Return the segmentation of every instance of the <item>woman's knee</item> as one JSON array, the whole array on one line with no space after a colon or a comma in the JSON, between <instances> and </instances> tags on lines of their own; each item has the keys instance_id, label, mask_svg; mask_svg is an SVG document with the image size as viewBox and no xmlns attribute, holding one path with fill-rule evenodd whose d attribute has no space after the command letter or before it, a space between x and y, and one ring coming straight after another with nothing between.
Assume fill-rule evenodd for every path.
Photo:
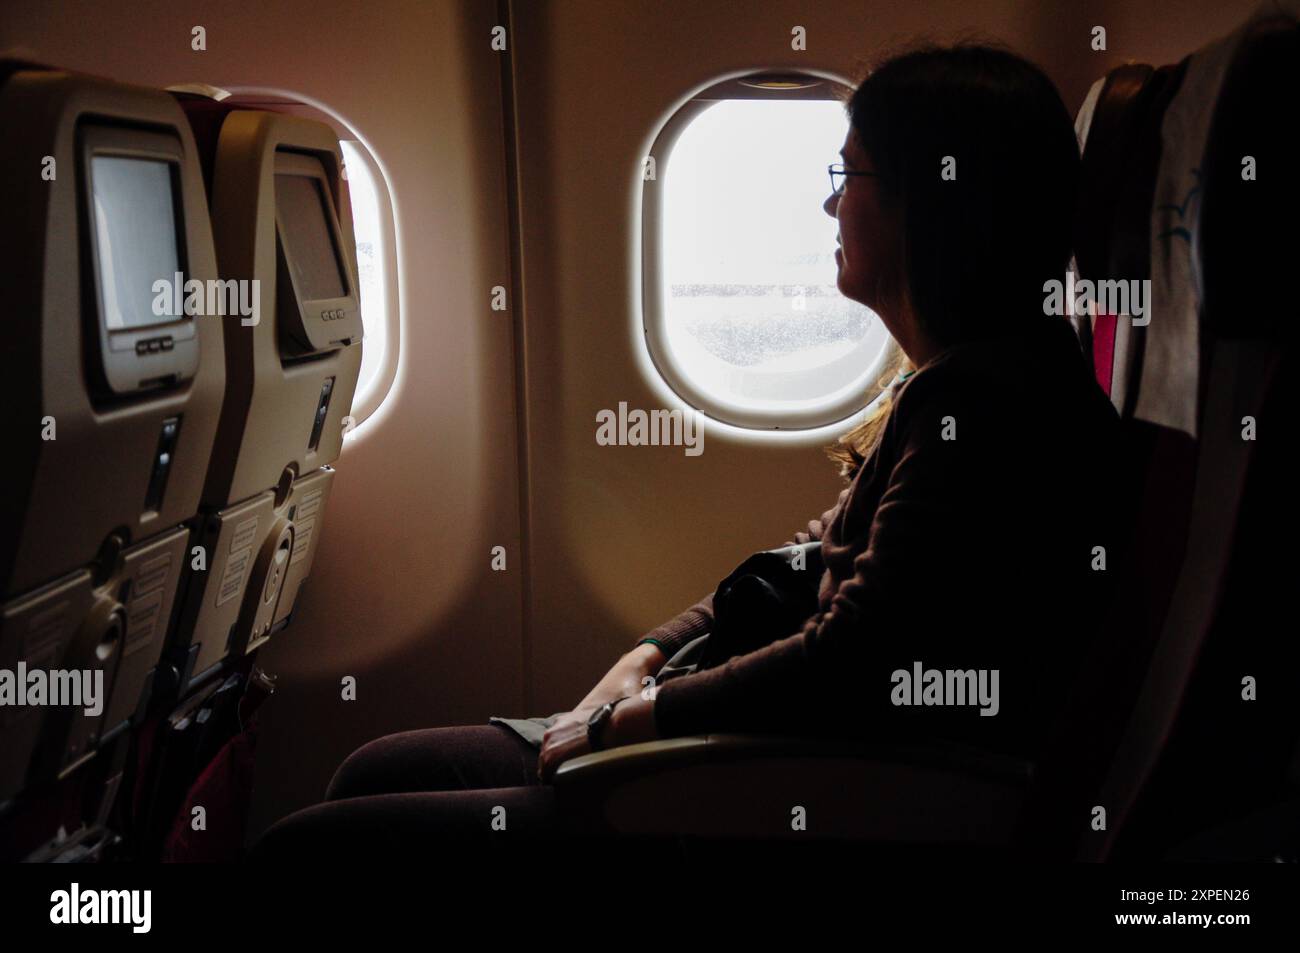
<instances>
[{"instance_id":1,"label":"woman's knee","mask_svg":"<svg viewBox=\"0 0 1300 953\"><path fill-rule=\"evenodd\" d=\"M339 765L326 789L325 800L331 801L389 792L393 783L399 779L402 767L406 762L404 751L408 746L399 741L400 735L388 735L368 742L355 750Z\"/></svg>"},{"instance_id":2,"label":"woman's knee","mask_svg":"<svg viewBox=\"0 0 1300 953\"><path fill-rule=\"evenodd\" d=\"M535 753L527 744L517 739L506 729L492 725L469 725L416 730L387 735L363 745L346 758L337 770L325 792L328 801L382 794L427 791L451 791L535 784Z\"/></svg>"}]
</instances>

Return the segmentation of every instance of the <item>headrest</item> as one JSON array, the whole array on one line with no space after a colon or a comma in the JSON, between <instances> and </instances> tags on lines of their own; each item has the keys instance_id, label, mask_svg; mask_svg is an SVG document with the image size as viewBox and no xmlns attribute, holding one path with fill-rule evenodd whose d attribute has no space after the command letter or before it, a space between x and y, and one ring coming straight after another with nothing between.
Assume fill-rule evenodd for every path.
<instances>
[{"instance_id":1,"label":"headrest","mask_svg":"<svg viewBox=\"0 0 1300 953\"><path fill-rule=\"evenodd\" d=\"M1112 335L1093 336L1094 348L1111 336L1114 342L1111 399L1124 414L1197 436L1202 326L1235 336L1251 333L1269 319L1257 313L1242 318L1243 304L1276 314L1282 271L1261 271L1260 256L1280 264L1288 244L1268 241L1277 205L1294 210L1295 184L1283 181L1295 134L1294 123L1269 123L1264 103L1293 102L1296 22L1268 8L1228 36L1187 57L1176 66L1127 65L1114 70L1093 86L1076 123L1083 148L1082 204L1076 239L1076 260L1080 278L1094 281L1151 282L1145 317L1136 323L1121 316ZM1267 153L1277 182L1243 196L1259 180L1242 179L1244 156ZM1105 361L1095 354L1099 372Z\"/></svg>"},{"instance_id":2,"label":"headrest","mask_svg":"<svg viewBox=\"0 0 1300 953\"><path fill-rule=\"evenodd\" d=\"M1081 277L1091 280L1144 281L1150 277L1150 212L1161 153L1160 126L1165 111L1180 85L1187 63L1155 69L1146 64L1126 64L1095 83L1075 123L1083 151L1079 218L1076 230L1076 264ZM1101 384L1122 414L1131 417L1136 399L1137 370L1140 366L1145 329L1108 313L1096 316L1088 339L1094 344L1093 360Z\"/></svg>"},{"instance_id":3,"label":"headrest","mask_svg":"<svg viewBox=\"0 0 1300 953\"><path fill-rule=\"evenodd\" d=\"M1150 244L1148 222L1161 150L1160 121L1182 79L1186 61L1177 67L1154 68L1144 64L1128 64L1115 69L1095 84L1096 96L1089 96L1091 110L1081 111L1078 122L1085 138L1082 163L1081 212L1076 235L1076 257L1081 275L1094 278L1149 278Z\"/></svg>"}]
</instances>

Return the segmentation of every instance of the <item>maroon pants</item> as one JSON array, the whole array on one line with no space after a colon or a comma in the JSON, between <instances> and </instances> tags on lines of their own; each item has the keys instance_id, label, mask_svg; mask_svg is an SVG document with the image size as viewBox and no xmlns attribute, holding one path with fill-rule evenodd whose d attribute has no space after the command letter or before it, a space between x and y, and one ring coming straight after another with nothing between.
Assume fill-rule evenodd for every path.
<instances>
[{"instance_id":1,"label":"maroon pants","mask_svg":"<svg viewBox=\"0 0 1300 953\"><path fill-rule=\"evenodd\" d=\"M381 737L359 748L342 763L328 786L324 803L293 813L268 829L253 849L252 859L299 860L314 857L367 856L400 856L452 843L505 846L565 834L553 787L537 778L538 751L502 725L489 724L416 730Z\"/></svg>"}]
</instances>

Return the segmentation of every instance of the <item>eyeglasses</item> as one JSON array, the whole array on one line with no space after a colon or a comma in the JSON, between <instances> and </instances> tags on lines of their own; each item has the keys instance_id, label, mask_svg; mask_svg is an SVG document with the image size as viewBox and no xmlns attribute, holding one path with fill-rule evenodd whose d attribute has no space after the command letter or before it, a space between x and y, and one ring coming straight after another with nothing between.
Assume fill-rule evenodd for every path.
<instances>
[{"instance_id":1,"label":"eyeglasses","mask_svg":"<svg viewBox=\"0 0 1300 953\"><path fill-rule=\"evenodd\" d=\"M847 170L842 164L830 164L828 168L832 189L832 193L838 196L844 194L847 176L861 176L880 177L878 173L872 172Z\"/></svg>"}]
</instances>

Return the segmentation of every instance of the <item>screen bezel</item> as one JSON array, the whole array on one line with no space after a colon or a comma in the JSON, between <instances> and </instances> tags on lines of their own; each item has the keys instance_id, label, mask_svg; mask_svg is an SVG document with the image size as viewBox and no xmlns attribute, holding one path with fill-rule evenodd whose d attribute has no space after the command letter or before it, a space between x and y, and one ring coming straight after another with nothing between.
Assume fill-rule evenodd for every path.
<instances>
[{"instance_id":1,"label":"screen bezel","mask_svg":"<svg viewBox=\"0 0 1300 953\"><path fill-rule=\"evenodd\" d=\"M275 216L278 279L287 282L292 293L292 308L283 295L277 292L282 348L289 357L321 352L343 346L360 337L358 296L332 181L326 171L324 155L317 153L279 148L276 153L272 171L272 200ZM325 208L325 217L335 258L345 296L329 298L303 298L294 278L295 271L293 252L283 238L285 232L276 193L276 178L281 175L311 178L317 180ZM327 314L338 314L331 320L326 319Z\"/></svg>"},{"instance_id":2,"label":"screen bezel","mask_svg":"<svg viewBox=\"0 0 1300 953\"><path fill-rule=\"evenodd\" d=\"M83 230L82 248L91 267L82 271L88 283L82 298L84 315L94 324L93 334L87 329L88 341L99 341L101 380L113 393L126 394L181 382L194 376L198 366L198 344L195 316L184 314L143 327L108 328L104 313L102 273L93 196L94 182L93 161L96 156L166 162L170 168L178 266L185 282L191 279L188 233L189 217L185 209L184 154L179 136L175 133L93 121L79 126L79 183ZM172 338L171 349L139 353L136 345L164 337Z\"/></svg>"}]
</instances>

